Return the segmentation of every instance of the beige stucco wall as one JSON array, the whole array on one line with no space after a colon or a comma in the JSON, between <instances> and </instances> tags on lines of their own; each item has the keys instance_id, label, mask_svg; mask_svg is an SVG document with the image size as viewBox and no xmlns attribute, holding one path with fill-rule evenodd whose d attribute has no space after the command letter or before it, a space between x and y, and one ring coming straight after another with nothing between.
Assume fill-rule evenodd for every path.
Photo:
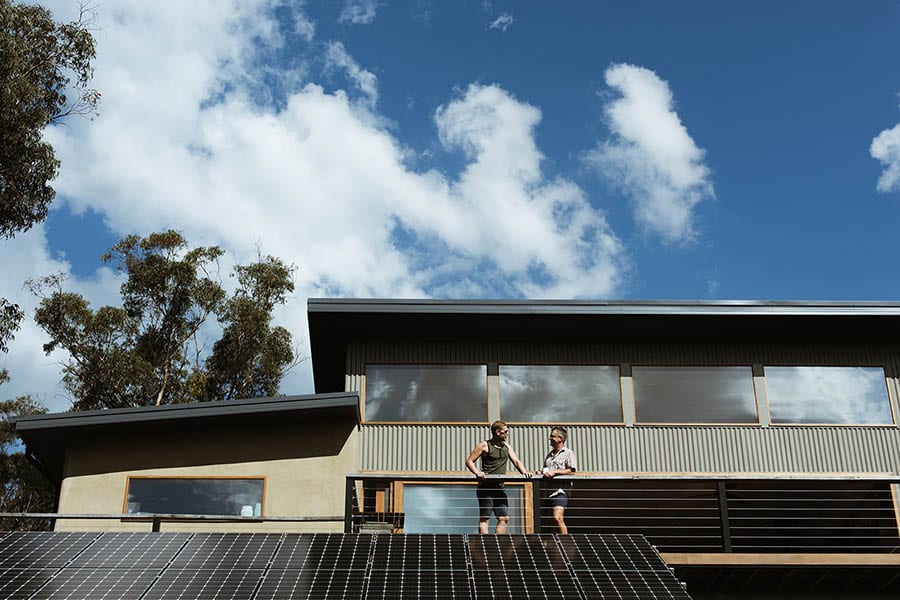
<instances>
[{"instance_id":1,"label":"beige stucco wall","mask_svg":"<svg viewBox=\"0 0 900 600\"><path fill-rule=\"evenodd\" d=\"M266 480L263 516L339 516L344 512L345 474L358 471L357 430L354 423L317 422L305 424L295 423L276 426L208 431L184 431L166 434L142 434L125 437L106 437L72 443L68 446L58 512L70 514L122 514L128 476L264 476ZM343 532L343 522L179 523L162 523L162 531L323 532ZM150 523L82 519L57 521L58 531L150 531Z\"/></svg>"}]
</instances>

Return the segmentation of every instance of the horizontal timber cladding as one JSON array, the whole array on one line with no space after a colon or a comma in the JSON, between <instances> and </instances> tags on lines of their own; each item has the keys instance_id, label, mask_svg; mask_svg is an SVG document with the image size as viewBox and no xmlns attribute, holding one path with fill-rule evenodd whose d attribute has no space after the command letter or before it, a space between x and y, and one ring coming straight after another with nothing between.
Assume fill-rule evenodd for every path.
<instances>
[{"instance_id":1,"label":"horizontal timber cladding","mask_svg":"<svg viewBox=\"0 0 900 600\"><path fill-rule=\"evenodd\" d=\"M569 445L577 454L579 471L591 473L752 473L900 474L900 430L893 427L780 427L774 428L711 426L644 426L631 428L618 426L574 425L569 428ZM388 472L465 472L464 460L477 443L489 437L488 425L362 424L360 435L360 470L365 471ZM540 468L546 451L549 426L512 424L509 442L529 470Z\"/></svg>"},{"instance_id":2,"label":"horizontal timber cladding","mask_svg":"<svg viewBox=\"0 0 900 600\"><path fill-rule=\"evenodd\" d=\"M421 364L462 364L485 363L514 364L560 364L731 365L760 364L774 366L804 365L865 366L883 366L888 377L900 377L900 344L760 344L567 344L549 343L533 344L500 342L484 344L457 342L361 343L350 344L347 359L347 391L359 391L366 363Z\"/></svg>"}]
</instances>

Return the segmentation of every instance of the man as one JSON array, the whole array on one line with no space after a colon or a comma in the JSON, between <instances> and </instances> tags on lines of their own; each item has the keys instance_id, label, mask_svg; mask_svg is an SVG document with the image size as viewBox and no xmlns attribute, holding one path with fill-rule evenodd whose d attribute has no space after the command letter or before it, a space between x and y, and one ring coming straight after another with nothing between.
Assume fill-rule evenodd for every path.
<instances>
[{"instance_id":1,"label":"man","mask_svg":"<svg viewBox=\"0 0 900 600\"><path fill-rule=\"evenodd\" d=\"M506 534L509 519L508 500L502 481L485 479L487 475L506 475L508 460L512 461L518 471L525 476L529 476L523 464L507 442L509 431L507 423L497 420L491 426L492 439L478 443L465 461L467 468L478 478L479 482L476 492L479 506L479 533L487 535L490 516L492 512L497 518L496 534ZM481 458L481 470L476 466L475 461Z\"/></svg>"},{"instance_id":2,"label":"man","mask_svg":"<svg viewBox=\"0 0 900 600\"><path fill-rule=\"evenodd\" d=\"M567 438L567 431L565 427L557 426L550 431L549 439L550 451L545 458L543 469L535 472L547 480L560 475L570 475L576 472L576 458L574 452L565 446ZM548 492L547 497L552 508L552 514L561 534L567 534L568 530L564 520L564 515L571 491L571 481L564 482L560 481L553 485L545 486Z\"/></svg>"}]
</instances>

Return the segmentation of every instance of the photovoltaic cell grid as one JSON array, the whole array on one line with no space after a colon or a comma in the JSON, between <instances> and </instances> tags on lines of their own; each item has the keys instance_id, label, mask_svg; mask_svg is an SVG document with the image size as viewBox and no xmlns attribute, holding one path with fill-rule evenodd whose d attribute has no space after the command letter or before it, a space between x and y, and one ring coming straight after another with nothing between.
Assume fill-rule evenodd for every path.
<instances>
[{"instance_id":1,"label":"photovoltaic cell grid","mask_svg":"<svg viewBox=\"0 0 900 600\"><path fill-rule=\"evenodd\" d=\"M424 598L470 598L470 587L465 536L444 534L429 535L421 534L387 536L375 545L366 597Z\"/></svg>"},{"instance_id":2,"label":"photovoltaic cell grid","mask_svg":"<svg viewBox=\"0 0 900 600\"><path fill-rule=\"evenodd\" d=\"M642 536L577 534L569 536L543 535L494 536L439 534L434 535L298 534L83 533L17 532L0 536L0 599L37 598L211 599L366 598L593 598L690 600L688 594Z\"/></svg>"},{"instance_id":3,"label":"photovoltaic cell grid","mask_svg":"<svg viewBox=\"0 0 900 600\"><path fill-rule=\"evenodd\" d=\"M367 573L369 568L374 536L369 534L286 534L255 598L260 599L286 599L363 598Z\"/></svg>"}]
</instances>

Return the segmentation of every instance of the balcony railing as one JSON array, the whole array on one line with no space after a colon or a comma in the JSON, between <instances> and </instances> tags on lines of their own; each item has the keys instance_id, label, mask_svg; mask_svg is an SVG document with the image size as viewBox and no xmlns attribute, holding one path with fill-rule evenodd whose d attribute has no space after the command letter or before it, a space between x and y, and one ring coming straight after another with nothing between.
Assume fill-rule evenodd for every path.
<instances>
[{"instance_id":1,"label":"balcony railing","mask_svg":"<svg viewBox=\"0 0 900 600\"><path fill-rule=\"evenodd\" d=\"M744 479L689 477L564 477L553 478L491 477L504 482L509 502L509 533L557 533L548 492L572 484L564 519L570 533L642 534L662 552L725 553L900 553L897 500L894 489L900 478L807 478L791 477ZM479 517L475 478L467 475L377 474L356 474L347 476L345 531L381 531L412 533L476 533ZM491 518L490 531L494 533L497 519Z\"/></svg>"}]
</instances>

